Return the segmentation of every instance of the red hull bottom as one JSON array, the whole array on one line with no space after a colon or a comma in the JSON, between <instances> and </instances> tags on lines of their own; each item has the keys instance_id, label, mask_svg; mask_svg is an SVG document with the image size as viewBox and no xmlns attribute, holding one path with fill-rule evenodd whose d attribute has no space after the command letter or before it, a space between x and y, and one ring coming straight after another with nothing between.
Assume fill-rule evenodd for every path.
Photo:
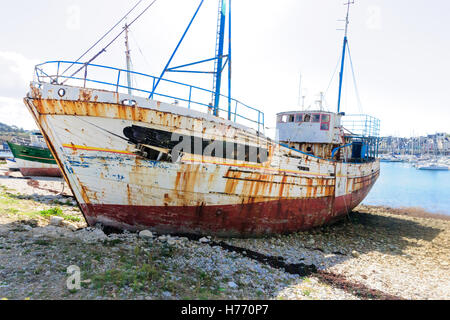
<instances>
[{"instance_id":1,"label":"red hull bottom","mask_svg":"<svg viewBox=\"0 0 450 320\"><path fill-rule=\"evenodd\" d=\"M336 198L332 197L286 200L237 205L206 206L192 207L169 207L114 205L99 205L85 204L81 206L89 224L94 225L99 222L107 226L135 231L147 229L161 233L167 233L213 235L229 237L234 236L259 236L273 234L292 233L335 222L344 217L364 199L374 184L374 180L371 184L351 194Z\"/></svg>"},{"instance_id":2,"label":"red hull bottom","mask_svg":"<svg viewBox=\"0 0 450 320\"><path fill-rule=\"evenodd\" d=\"M57 168L20 168L20 171L23 176L37 176L56 177L62 177L61 169Z\"/></svg>"}]
</instances>

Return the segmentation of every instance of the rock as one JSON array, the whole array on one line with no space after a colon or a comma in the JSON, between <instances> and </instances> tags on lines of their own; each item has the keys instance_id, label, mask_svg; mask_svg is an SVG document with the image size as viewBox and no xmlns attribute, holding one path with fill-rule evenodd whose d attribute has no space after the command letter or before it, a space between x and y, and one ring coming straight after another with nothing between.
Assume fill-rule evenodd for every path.
<instances>
[{"instance_id":1,"label":"rock","mask_svg":"<svg viewBox=\"0 0 450 320\"><path fill-rule=\"evenodd\" d=\"M104 240L108 239L106 235L102 230L98 229L87 228L82 230L75 233L75 234L81 241L89 243Z\"/></svg>"},{"instance_id":2,"label":"rock","mask_svg":"<svg viewBox=\"0 0 450 320\"><path fill-rule=\"evenodd\" d=\"M355 250L351 252L351 255L356 258L357 258L361 255L356 251Z\"/></svg>"},{"instance_id":3,"label":"rock","mask_svg":"<svg viewBox=\"0 0 450 320\"><path fill-rule=\"evenodd\" d=\"M55 226L61 226L64 220L62 217L52 216L50 219L50 225Z\"/></svg>"},{"instance_id":4,"label":"rock","mask_svg":"<svg viewBox=\"0 0 450 320\"><path fill-rule=\"evenodd\" d=\"M169 298L173 296L172 295L171 293L166 291L167 292L163 292L162 294L165 298Z\"/></svg>"},{"instance_id":5,"label":"rock","mask_svg":"<svg viewBox=\"0 0 450 320\"><path fill-rule=\"evenodd\" d=\"M237 287L239 286L235 283L231 281L229 283L228 281L228 285L227 283L228 287L229 287L233 289L239 288Z\"/></svg>"},{"instance_id":6,"label":"rock","mask_svg":"<svg viewBox=\"0 0 450 320\"><path fill-rule=\"evenodd\" d=\"M31 226L27 225L23 225L22 228L26 231L31 231L33 228Z\"/></svg>"},{"instance_id":7,"label":"rock","mask_svg":"<svg viewBox=\"0 0 450 320\"><path fill-rule=\"evenodd\" d=\"M201 243L208 243L211 241L207 238L205 237L203 238L202 238L198 241Z\"/></svg>"},{"instance_id":8,"label":"rock","mask_svg":"<svg viewBox=\"0 0 450 320\"><path fill-rule=\"evenodd\" d=\"M64 227L70 230L75 232L76 231L78 230L78 227L75 225L67 221L64 221L60 224Z\"/></svg>"},{"instance_id":9,"label":"rock","mask_svg":"<svg viewBox=\"0 0 450 320\"><path fill-rule=\"evenodd\" d=\"M154 236L152 232L148 230L144 230L139 233L139 237L142 238L149 239L153 239Z\"/></svg>"}]
</instances>

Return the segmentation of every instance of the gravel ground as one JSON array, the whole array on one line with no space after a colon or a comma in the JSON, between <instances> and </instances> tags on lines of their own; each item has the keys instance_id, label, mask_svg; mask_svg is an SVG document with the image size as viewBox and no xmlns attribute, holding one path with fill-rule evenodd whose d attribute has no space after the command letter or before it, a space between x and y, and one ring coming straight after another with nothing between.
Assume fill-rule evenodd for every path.
<instances>
[{"instance_id":1,"label":"gravel ground","mask_svg":"<svg viewBox=\"0 0 450 320\"><path fill-rule=\"evenodd\" d=\"M19 173L9 174L3 165L0 169L0 298L15 299L290 299L450 299L450 220L409 216L406 212L387 208L362 206L349 215L349 219L330 226L290 235L255 239L184 238L165 235L124 233L107 235L101 230L87 227L68 187L62 195L61 179L42 178L22 179ZM80 268L80 289L67 287L67 280L73 280L71 266Z\"/></svg>"}]
</instances>

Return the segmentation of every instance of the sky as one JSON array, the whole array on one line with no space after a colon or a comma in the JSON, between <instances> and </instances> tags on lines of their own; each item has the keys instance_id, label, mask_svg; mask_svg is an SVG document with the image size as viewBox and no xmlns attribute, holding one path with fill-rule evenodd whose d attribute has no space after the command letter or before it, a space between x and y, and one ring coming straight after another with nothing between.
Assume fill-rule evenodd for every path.
<instances>
[{"instance_id":1,"label":"sky","mask_svg":"<svg viewBox=\"0 0 450 320\"><path fill-rule=\"evenodd\" d=\"M450 20L448 16L450 0L356 0L350 11L349 44L361 105L358 101L348 59L344 79L342 110L348 114L365 113L381 119L381 135L415 136L450 131L449 79L450 75ZM342 51L343 21L346 11L343 0L233 0L232 5L232 31L233 59L232 96L245 103L265 112L266 127L274 128L276 112L299 110L300 74L302 78L301 95L305 95L305 107L315 109L320 92L325 92L325 108L333 112L337 109L338 79L335 70ZM22 101L33 78L34 64L50 60L75 60L125 14L138 0L17 0L3 3L0 25L0 122L28 129L37 128ZM134 70L154 75L159 75L198 5L199 0L157 0L154 6L131 28L130 43ZM217 0L205 0L204 5L173 61L174 66L214 56L217 9ZM123 38L119 40L94 62L121 68L125 67ZM212 78L208 76L170 74L169 78L212 89ZM143 9L151 0L145 0L139 8ZM89 57L102 49L98 46Z\"/></svg>"}]
</instances>

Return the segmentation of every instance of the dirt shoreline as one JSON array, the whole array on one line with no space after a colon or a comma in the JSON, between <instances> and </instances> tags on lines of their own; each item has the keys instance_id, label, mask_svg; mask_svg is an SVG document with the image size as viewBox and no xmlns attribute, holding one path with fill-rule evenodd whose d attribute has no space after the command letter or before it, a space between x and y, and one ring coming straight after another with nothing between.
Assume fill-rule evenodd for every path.
<instances>
[{"instance_id":1,"label":"dirt shoreline","mask_svg":"<svg viewBox=\"0 0 450 320\"><path fill-rule=\"evenodd\" d=\"M371 211L381 210L381 211L396 215L404 216L415 217L430 219L438 219L450 221L450 215L448 215L441 213L430 212L423 208L419 207L406 207L394 208L387 206L362 205L361 205L360 204L359 208L364 210L365 209Z\"/></svg>"},{"instance_id":2,"label":"dirt shoreline","mask_svg":"<svg viewBox=\"0 0 450 320\"><path fill-rule=\"evenodd\" d=\"M25 180L17 172L8 177L4 167L0 166L0 299L162 299L334 299L450 299L450 221L448 217L419 210L399 209L376 206L359 206L347 219L333 225L293 234L255 239L232 239L188 237L150 234L142 235L128 233L107 235L101 230L88 228L66 185L63 191L60 179L36 178ZM79 266L81 286L79 290L67 288L69 275L66 269L71 266Z\"/></svg>"}]
</instances>

